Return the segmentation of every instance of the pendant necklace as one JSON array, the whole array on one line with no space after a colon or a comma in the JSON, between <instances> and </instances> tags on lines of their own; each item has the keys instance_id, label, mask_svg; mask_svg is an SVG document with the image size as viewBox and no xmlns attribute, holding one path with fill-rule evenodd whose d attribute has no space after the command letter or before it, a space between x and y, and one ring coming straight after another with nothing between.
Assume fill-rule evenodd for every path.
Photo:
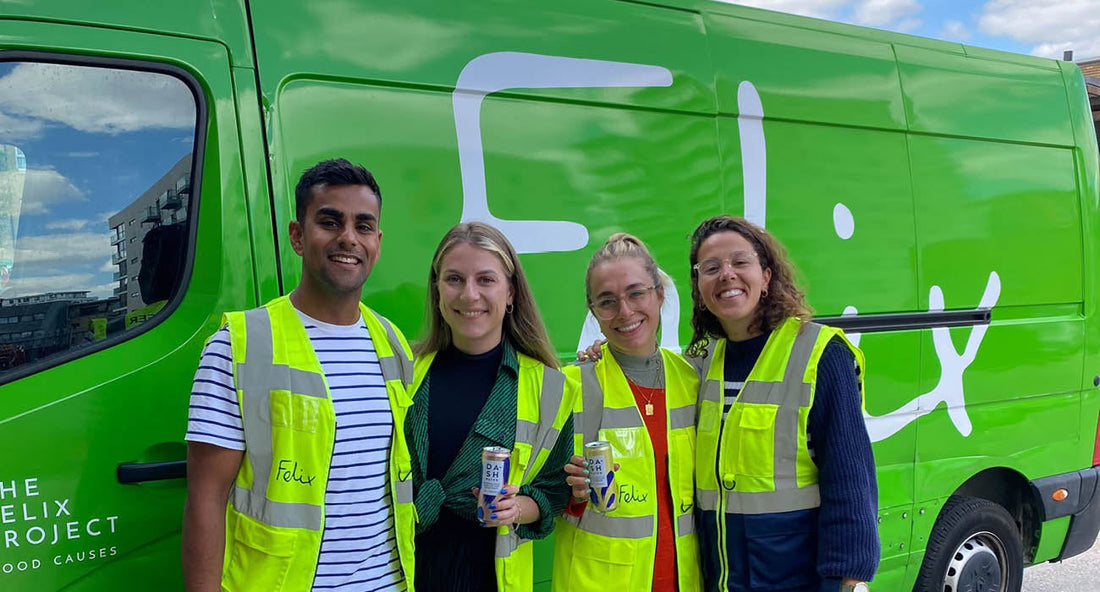
<instances>
[{"instance_id":1,"label":"pendant necklace","mask_svg":"<svg viewBox=\"0 0 1100 592\"><path fill-rule=\"evenodd\" d=\"M655 388L660 389L664 387L663 359L659 350L656 355L657 365L657 379ZM643 407L645 416L654 416L655 408L651 400L652 396L647 396L643 391L639 391L646 402ZM643 388L647 388L640 384L637 380L631 380L636 384Z\"/></svg>"}]
</instances>

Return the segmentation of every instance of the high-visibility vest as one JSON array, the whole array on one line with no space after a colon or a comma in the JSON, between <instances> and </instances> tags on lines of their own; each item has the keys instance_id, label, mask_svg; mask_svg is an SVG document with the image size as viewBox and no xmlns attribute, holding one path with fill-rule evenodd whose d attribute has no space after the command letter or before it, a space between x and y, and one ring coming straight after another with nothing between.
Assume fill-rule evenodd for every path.
<instances>
[{"instance_id":1,"label":"high-visibility vest","mask_svg":"<svg viewBox=\"0 0 1100 592\"><path fill-rule=\"evenodd\" d=\"M605 343L599 362L566 367L566 374L580 380L583 395L574 415L575 448L578 455L584 443L603 440L611 443L614 461L621 465L615 476L619 506L610 512L600 513L588 506L581 517L565 515L556 527L552 591L599 591L611 589L640 592L652 590L656 547L658 505L655 462L665 462L656 458L650 437L625 375ZM702 589L699 549L694 520L694 480L695 418L698 388L696 371L678 354L661 348L665 383L669 487L671 491L679 591L690 592Z\"/></svg>"},{"instance_id":2,"label":"high-visibility vest","mask_svg":"<svg viewBox=\"0 0 1100 592\"><path fill-rule=\"evenodd\" d=\"M222 589L228 592L307 592L312 588L320 551L325 518L324 499L335 440L335 410L321 366L296 309L285 295L257 309L224 314L223 321L229 327L235 385L243 423L246 451L227 506ZM400 563L409 589L413 589L415 513L411 475L411 461L402 427L411 400L406 389L412 374L411 352L403 336L385 319L361 304L361 312L379 360L394 421L388 471ZM309 483L280 477L286 472L314 477Z\"/></svg>"},{"instance_id":3,"label":"high-visibility vest","mask_svg":"<svg viewBox=\"0 0 1100 592\"><path fill-rule=\"evenodd\" d=\"M559 435L572 413L580 394L580 385L563 373L517 351L518 362L517 415L515 442L511 452L508 484L519 485L530 484L540 472L557 441ZM533 589L533 546L530 539L521 538L512 525L502 525L497 528L495 547L495 569L498 592L527 592ZM414 368L414 377L409 392L416 395L435 357L435 351L416 357Z\"/></svg>"},{"instance_id":4,"label":"high-visibility vest","mask_svg":"<svg viewBox=\"0 0 1100 592\"><path fill-rule=\"evenodd\" d=\"M696 483L698 510L716 512L718 539L717 549L706 549L721 567L720 589L726 589L727 565L725 531L725 514L767 514L816 508L820 506L817 468L806 445L809 413L814 401L818 363L826 346L834 336L840 336L850 348L860 369L866 368L863 353L848 341L841 330L791 317L772 332L724 421L723 420L725 339L716 340L701 364L702 380L697 431ZM859 375L861 401L863 396L863 371Z\"/></svg>"}]
</instances>

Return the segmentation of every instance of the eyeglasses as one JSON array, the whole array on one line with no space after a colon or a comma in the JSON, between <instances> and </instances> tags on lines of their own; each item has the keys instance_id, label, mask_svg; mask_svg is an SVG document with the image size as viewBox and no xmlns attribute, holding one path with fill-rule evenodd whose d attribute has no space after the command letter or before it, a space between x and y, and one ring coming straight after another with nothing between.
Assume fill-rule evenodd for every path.
<instances>
[{"instance_id":1,"label":"eyeglasses","mask_svg":"<svg viewBox=\"0 0 1100 592\"><path fill-rule=\"evenodd\" d=\"M589 305L594 314L601 320L611 320L617 315L621 307L622 300L618 297L610 295L603 295ZM647 301L650 294L658 287L652 284L651 286L633 288L625 293L625 301L630 309L636 311L640 309Z\"/></svg>"},{"instance_id":2,"label":"eyeglasses","mask_svg":"<svg viewBox=\"0 0 1100 592\"><path fill-rule=\"evenodd\" d=\"M733 253L730 257L725 259L717 258L709 258L695 264L693 267L696 273L704 277L711 278L717 277L727 263L735 272L741 272L747 270L758 258L757 252L751 251L740 251Z\"/></svg>"}]
</instances>

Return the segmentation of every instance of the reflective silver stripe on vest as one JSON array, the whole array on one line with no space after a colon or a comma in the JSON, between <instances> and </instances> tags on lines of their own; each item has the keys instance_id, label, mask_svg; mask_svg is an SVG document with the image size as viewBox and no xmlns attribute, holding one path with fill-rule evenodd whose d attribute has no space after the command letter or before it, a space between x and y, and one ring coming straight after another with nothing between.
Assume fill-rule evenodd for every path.
<instances>
[{"instance_id":1,"label":"reflective silver stripe on vest","mask_svg":"<svg viewBox=\"0 0 1100 592\"><path fill-rule=\"evenodd\" d=\"M613 538L629 538L633 539L648 538L654 535L654 519L653 515L641 516L613 516L593 511L589 508L585 512L580 521L580 528L591 533Z\"/></svg>"},{"instance_id":2,"label":"reflective silver stripe on vest","mask_svg":"<svg viewBox=\"0 0 1100 592\"><path fill-rule=\"evenodd\" d=\"M528 444L531 448L531 459L525 470L529 472L541 450L551 451L560 435L560 429L554 426L554 421L563 399L564 391L565 376L556 370L543 366L542 370L543 374L541 391L539 397L539 420L537 424L531 421L517 418L516 429L516 442ZM519 482L525 482L526 474Z\"/></svg>"},{"instance_id":3,"label":"reflective silver stripe on vest","mask_svg":"<svg viewBox=\"0 0 1100 592\"><path fill-rule=\"evenodd\" d=\"M704 511L716 511L718 508L718 499L719 501L718 491L714 490L707 490L699 489L696 491L697 509Z\"/></svg>"},{"instance_id":4,"label":"reflective silver stripe on vest","mask_svg":"<svg viewBox=\"0 0 1100 592\"><path fill-rule=\"evenodd\" d=\"M604 407L602 415L601 429L643 428L644 424L635 406L630 407L616 408L612 408Z\"/></svg>"},{"instance_id":5,"label":"reflective silver stripe on vest","mask_svg":"<svg viewBox=\"0 0 1100 592\"><path fill-rule=\"evenodd\" d=\"M562 518L567 522L575 526L579 526L580 518L571 514L567 513L563 513Z\"/></svg>"},{"instance_id":6,"label":"reflective silver stripe on vest","mask_svg":"<svg viewBox=\"0 0 1100 592\"><path fill-rule=\"evenodd\" d=\"M553 448L561 430L553 425L562 403L564 393L565 375L551 368L543 366L542 386L539 398L539 421L533 438L524 441L532 446L532 462L527 466L529 470L540 449L549 451ZM518 438L519 421L517 421L517 440Z\"/></svg>"},{"instance_id":7,"label":"reflective silver stripe on vest","mask_svg":"<svg viewBox=\"0 0 1100 592\"><path fill-rule=\"evenodd\" d=\"M779 405L775 420L773 464L774 487L778 491L797 489L796 473L798 456L799 409L809 405L809 385L803 382L804 375L807 369L814 345L822 328L819 324L807 323L795 339L786 367L783 381L778 389L773 387L771 392L774 397L771 403Z\"/></svg>"},{"instance_id":8,"label":"reflective silver stripe on vest","mask_svg":"<svg viewBox=\"0 0 1100 592\"><path fill-rule=\"evenodd\" d=\"M677 528L678 536L683 536L695 533L695 517L694 513L689 511L676 517Z\"/></svg>"},{"instance_id":9,"label":"reflective silver stripe on vest","mask_svg":"<svg viewBox=\"0 0 1100 592\"><path fill-rule=\"evenodd\" d=\"M495 558L506 558L522 544L530 542L530 540L522 538L516 533L515 528L509 528L508 533L503 535L497 534L495 544Z\"/></svg>"},{"instance_id":10,"label":"reflective silver stripe on vest","mask_svg":"<svg viewBox=\"0 0 1100 592\"><path fill-rule=\"evenodd\" d=\"M397 481L394 486L394 496L398 504L408 503L412 504L414 500L413 483L411 478L408 478L403 481Z\"/></svg>"},{"instance_id":11,"label":"reflective silver stripe on vest","mask_svg":"<svg viewBox=\"0 0 1100 592\"><path fill-rule=\"evenodd\" d=\"M777 491L751 492L725 491L725 512L735 514L759 514L785 512L820 507L820 497L819 488L816 484L807 487Z\"/></svg>"},{"instance_id":12,"label":"reflective silver stripe on vest","mask_svg":"<svg viewBox=\"0 0 1100 592\"><path fill-rule=\"evenodd\" d=\"M712 339L705 348L705 356L699 365L700 371L700 380L702 384L702 391L700 397L700 403L705 400L713 402L721 405L724 401L724 377L720 377L716 380L707 378L715 361L715 353L717 341ZM698 362L692 361L693 366Z\"/></svg>"},{"instance_id":13,"label":"reflective silver stripe on vest","mask_svg":"<svg viewBox=\"0 0 1100 592\"><path fill-rule=\"evenodd\" d=\"M536 423L521 419L517 421L515 438L517 442L532 443L536 437L538 432L538 426Z\"/></svg>"},{"instance_id":14,"label":"reflective silver stripe on vest","mask_svg":"<svg viewBox=\"0 0 1100 592\"><path fill-rule=\"evenodd\" d=\"M690 405L674 408L669 411L670 422L669 429L671 430L689 428L694 426L696 421L696 404L690 404Z\"/></svg>"},{"instance_id":15,"label":"reflective silver stripe on vest","mask_svg":"<svg viewBox=\"0 0 1100 592\"><path fill-rule=\"evenodd\" d=\"M235 487L233 491L233 506L236 511L269 526L289 528L299 528L317 531L321 529L322 521L322 508L317 505L298 503L277 502L270 500L257 499L248 489Z\"/></svg>"},{"instance_id":16,"label":"reflective silver stripe on vest","mask_svg":"<svg viewBox=\"0 0 1100 592\"><path fill-rule=\"evenodd\" d=\"M320 375L273 363L273 336L269 313L265 307L244 312L246 335L245 361L236 366L236 385L241 391L241 411L246 450L253 473L253 482L250 490L234 485L233 500L236 510L260 522L274 526L287 526L319 530L321 526L321 507L309 504L290 504L266 500L267 487L273 463L270 418L270 391L290 389L295 394L328 399L328 393L323 379Z\"/></svg>"},{"instance_id":17,"label":"reflective silver stripe on vest","mask_svg":"<svg viewBox=\"0 0 1100 592\"><path fill-rule=\"evenodd\" d=\"M594 363L580 364L582 393L582 411L579 417L575 417L574 432L582 435L584 443L599 441L599 430L602 419L604 396L597 377Z\"/></svg>"},{"instance_id":18,"label":"reflective silver stripe on vest","mask_svg":"<svg viewBox=\"0 0 1100 592\"><path fill-rule=\"evenodd\" d=\"M413 377L413 361L406 354L392 324L385 318L376 314L375 317L386 330L393 356L392 358L379 356L379 362L382 367L384 379L388 381L396 379L400 380L407 386L411 384Z\"/></svg>"}]
</instances>

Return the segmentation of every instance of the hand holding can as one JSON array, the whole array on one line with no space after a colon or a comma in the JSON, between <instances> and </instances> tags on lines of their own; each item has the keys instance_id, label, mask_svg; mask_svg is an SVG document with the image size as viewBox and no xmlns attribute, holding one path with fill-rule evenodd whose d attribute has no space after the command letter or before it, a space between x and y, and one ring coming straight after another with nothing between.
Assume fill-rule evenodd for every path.
<instances>
[{"instance_id":1,"label":"hand holding can","mask_svg":"<svg viewBox=\"0 0 1100 592\"><path fill-rule=\"evenodd\" d=\"M510 475L510 450L500 447L485 447L482 452L481 475L481 481L478 493L478 504L477 515L482 524L486 526L495 526L499 523L494 513L496 503L505 491Z\"/></svg>"},{"instance_id":2,"label":"hand holding can","mask_svg":"<svg viewBox=\"0 0 1100 592\"><path fill-rule=\"evenodd\" d=\"M615 466L612 448L608 441L598 441L585 444L584 449L590 487L590 501L594 510L601 512L610 512L618 507L617 491L615 480Z\"/></svg>"}]
</instances>

